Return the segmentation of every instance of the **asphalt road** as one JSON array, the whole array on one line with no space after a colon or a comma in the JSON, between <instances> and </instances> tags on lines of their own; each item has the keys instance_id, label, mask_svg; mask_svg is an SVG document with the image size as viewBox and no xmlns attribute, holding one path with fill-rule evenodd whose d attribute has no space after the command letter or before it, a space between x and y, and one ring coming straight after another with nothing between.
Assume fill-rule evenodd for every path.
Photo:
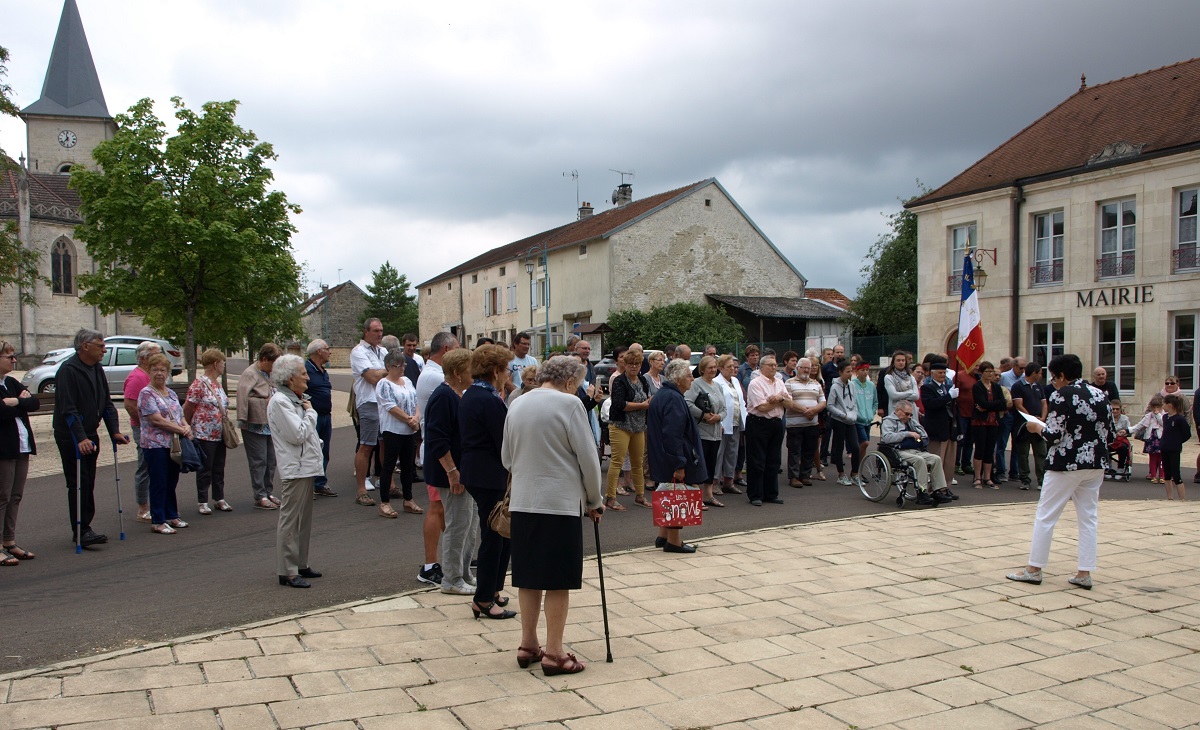
<instances>
[{"instance_id":1,"label":"asphalt road","mask_svg":"<svg viewBox=\"0 0 1200 730\"><path fill-rule=\"evenodd\" d=\"M37 558L15 567L0 567L0 653L5 671L18 670L351 601L419 588L416 575L423 554L420 516L402 514L396 521L377 517L377 509L354 504L351 453L353 429L334 431L331 486L342 496L316 500L311 564L326 574L307 591L278 586L275 568L276 512L253 510L244 450L231 452L227 467L227 497L236 511L200 517L195 510L193 475L184 475L177 490L182 516L193 526L172 536L153 534L149 525L134 522L133 463L120 465L126 539L120 541L112 467L100 473L97 489L98 514L92 526L110 537L110 543L75 554L68 522L62 477L33 478L27 486L18 531L18 544L37 553ZM726 495L727 508L705 512L705 525L684 531L688 541L735 531L896 511L892 499L878 505L863 499L856 489L818 481L809 489L782 488L785 504L754 508L742 497ZM626 513L607 513L600 528L605 552L646 546L655 534L649 510L631 505ZM971 505L1036 500L1038 494L1007 487L998 491L960 488L961 501L937 509L955 509ZM1162 499L1163 488L1144 481L1145 467L1136 467L1133 484L1105 482L1104 498ZM584 530L588 554L594 553L592 530ZM416 484L419 504L425 505L424 484Z\"/></svg>"}]
</instances>

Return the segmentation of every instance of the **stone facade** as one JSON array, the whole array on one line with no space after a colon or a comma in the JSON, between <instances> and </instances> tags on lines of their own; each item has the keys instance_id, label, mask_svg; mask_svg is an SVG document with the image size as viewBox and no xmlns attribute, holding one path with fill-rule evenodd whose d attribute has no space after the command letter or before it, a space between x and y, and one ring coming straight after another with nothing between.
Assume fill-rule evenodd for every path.
<instances>
[{"instance_id":1,"label":"stone facade","mask_svg":"<svg viewBox=\"0 0 1200 730\"><path fill-rule=\"evenodd\" d=\"M304 346L316 338L324 339L331 347L331 367L349 367L349 351L360 341L362 333L361 324L366 305L365 293L350 280L336 286L327 288L306 300L301 306L301 321L306 337Z\"/></svg>"},{"instance_id":2,"label":"stone facade","mask_svg":"<svg viewBox=\"0 0 1200 730\"><path fill-rule=\"evenodd\" d=\"M91 152L102 142L112 138L117 128L112 119L92 119L76 117L26 116L27 128L28 168L33 173L60 173L64 165L94 167ZM74 135L74 144L68 147L60 142L60 135Z\"/></svg>"}]
</instances>

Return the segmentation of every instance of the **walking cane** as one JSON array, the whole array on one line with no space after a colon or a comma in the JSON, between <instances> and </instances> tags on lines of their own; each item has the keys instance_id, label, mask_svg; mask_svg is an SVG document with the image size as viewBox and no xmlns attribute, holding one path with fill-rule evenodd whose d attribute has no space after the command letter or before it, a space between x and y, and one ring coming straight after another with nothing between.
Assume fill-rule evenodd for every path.
<instances>
[{"instance_id":1,"label":"walking cane","mask_svg":"<svg viewBox=\"0 0 1200 730\"><path fill-rule=\"evenodd\" d=\"M67 418L67 425L70 432L75 447L76 463L76 518L75 522L76 542L76 554L81 554L82 550L81 539L82 539L81 528L81 469L82 455L79 448L79 442L75 438L74 433L71 427L74 420L73 416Z\"/></svg>"},{"instance_id":2,"label":"walking cane","mask_svg":"<svg viewBox=\"0 0 1200 730\"><path fill-rule=\"evenodd\" d=\"M125 541L125 533L123 527L123 513L120 488L119 484L120 480L117 456L118 458L117 443L113 440L114 464L114 471L116 486L116 491L120 533L120 540Z\"/></svg>"},{"instance_id":3,"label":"walking cane","mask_svg":"<svg viewBox=\"0 0 1200 730\"><path fill-rule=\"evenodd\" d=\"M613 663L613 659L610 641L610 636L602 561L602 556L600 544L599 521L594 519L596 547L596 552L598 568L600 587L605 638L607 656L606 657L606 663Z\"/></svg>"}]
</instances>

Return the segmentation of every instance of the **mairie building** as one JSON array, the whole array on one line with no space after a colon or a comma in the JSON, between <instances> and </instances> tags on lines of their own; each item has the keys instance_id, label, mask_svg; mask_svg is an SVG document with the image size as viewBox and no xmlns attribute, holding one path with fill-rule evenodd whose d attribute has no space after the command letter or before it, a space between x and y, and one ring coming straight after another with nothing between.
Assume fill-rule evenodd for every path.
<instances>
[{"instance_id":1,"label":"mairie building","mask_svg":"<svg viewBox=\"0 0 1200 730\"><path fill-rule=\"evenodd\" d=\"M1150 397L1161 390L1167 374L1178 376L1182 389L1190 394L1198 384L1197 326L1200 315L1200 261L1197 226L1200 186L1200 59L1194 59L1090 87L1084 78L1076 92L947 183L906 205L918 215L918 310L920 354L955 350L965 249L974 251L973 266L987 272L979 297L987 359L995 362L1004 356L1021 355L1043 363L1066 351L1080 355L1087 373L1102 365L1134 413L1141 413Z\"/></svg>"}]
</instances>

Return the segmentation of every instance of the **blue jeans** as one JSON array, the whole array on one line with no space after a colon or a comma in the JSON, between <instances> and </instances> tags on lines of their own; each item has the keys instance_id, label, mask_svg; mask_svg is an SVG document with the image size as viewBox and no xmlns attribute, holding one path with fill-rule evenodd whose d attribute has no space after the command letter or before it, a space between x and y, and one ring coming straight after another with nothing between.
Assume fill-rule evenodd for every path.
<instances>
[{"instance_id":1,"label":"blue jeans","mask_svg":"<svg viewBox=\"0 0 1200 730\"><path fill-rule=\"evenodd\" d=\"M315 477L313 485L314 490L327 487L327 471L329 461L331 434L332 436L332 418L331 414L322 414L318 413L316 430L317 434L321 441L322 445L323 464L322 475Z\"/></svg>"},{"instance_id":2,"label":"blue jeans","mask_svg":"<svg viewBox=\"0 0 1200 730\"><path fill-rule=\"evenodd\" d=\"M170 448L149 448L143 450L150 477L149 493L151 517L152 524L163 524L170 520L179 518L176 496L176 488L181 468L170 458Z\"/></svg>"}]
</instances>

